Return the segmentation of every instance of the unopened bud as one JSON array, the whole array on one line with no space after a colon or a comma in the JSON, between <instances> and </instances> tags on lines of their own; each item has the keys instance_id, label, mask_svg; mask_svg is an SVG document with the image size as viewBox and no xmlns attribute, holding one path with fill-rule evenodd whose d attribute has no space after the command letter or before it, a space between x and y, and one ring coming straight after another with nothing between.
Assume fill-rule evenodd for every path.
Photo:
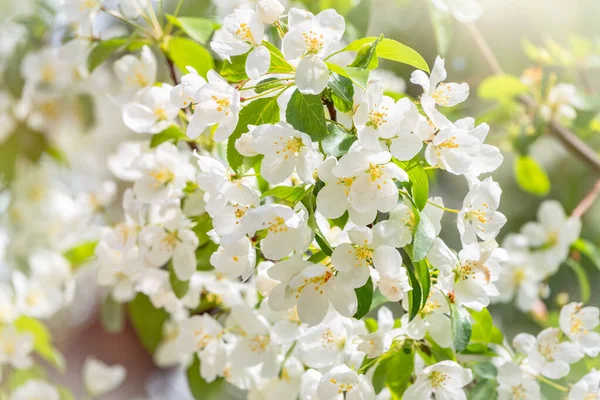
<instances>
[{"instance_id":1,"label":"unopened bud","mask_svg":"<svg viewBox=\"0 0 600 400\"><path fill-rule=\"evenodd\" d=\"M262 0L258 2L256 11L258 15L260 21L265 24L272 24L276 22L284 12L285 8L278 0Z\"/></svg>"}]
</instances>

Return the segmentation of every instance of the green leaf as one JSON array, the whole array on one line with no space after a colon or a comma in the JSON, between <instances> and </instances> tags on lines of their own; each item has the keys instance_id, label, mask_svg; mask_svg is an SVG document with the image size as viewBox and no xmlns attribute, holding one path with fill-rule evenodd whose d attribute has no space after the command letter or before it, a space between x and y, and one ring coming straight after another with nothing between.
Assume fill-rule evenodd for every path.
<instances>
[{"instance_id":1,"label":"green leaf","mask_svg":"<svg viewBox=\"0 0 600 400\"><path fill-rule=\"evenodd\" d=\"M468 394L468 400L495 400L498 398L497 391L497 384L495 380L479 380L476 385Z\"/></svg>"},{"instance_id":2,"label":"green leaf","mask_svg":"<svg viewBox=\"0 0 600 400\"><path fill-rule=\"evenodd\" d=\"M517 77L509 75L495 75L490 77L489 77L482 81L478 88L478 93L479 97L485 100L493 100L502 102L511 101L519 95L528 91L528 87Z\"/></svg>"},{"instance_id":3,"label":"green leaf","mask_svg":"<svg viewBox=\"0 0 600 400\"><path fill-rule=\"evenodd\" d=\"M183 281L178 278L176 273L174 269L172 259L168 264L169 277L169 281L172 289L176 296L181 299L188 292L190 284L189 280Z\"/></svg>"},{"instance_id":4,"label":"green leaf","mask_svg":"<svg viewBox=\"0 0 600 400\"><path fill-rule=\"evenodd\" d=\"M332 99L335 107L342 112L347 112L351 111L353 106L354 89L351 79L336 73L331 73L328 85L332 91Z\"/></svg>"},{"instance_id":5,"label":"green leaf","mask_svg":"<svg viewBox=\"0 0 600 400\"><path fill-rule=\"evenodd\" d=\"M87 67L90 72L94 70L108 59L115 52L123 47L128 43L129 39L127 38L113 38L111 39L105 40L97 42L91 49L88 55L87 62Z\"/></svg>"},{"instance_id":6,"label":"green leaf","mask_svg":"<svg viewBox=\"0 0 600 400\"><path fill-rule=\"evenodd\" d=\"M394 161L408 174L411 185L411 190L412 200L421 212L427 204L429 193L429 182L425 171L418 156L407 162L400 162Z\"/></svg>"},{"instance_id":7,"label":"green leaf","mask_svg":"<svg viewBox=\"0 0 600 400\"><path fill-rule=\"evenodd\" d=\"M518 156L515 161L514 170L516 180L519 186L525 191L540 197L547 195L549 193L551 186L548 176L544 170L535 159L529 156Z\"/></svg>"},{"instance_id":8,"label":"green leaf","mask_svg":"<svg viewBox=\"0 0 600 400\"><path fill-rule=\"evenodd\" d=\"M370 310L373 299L373 291L374 293L373 283L371 277L369 278L364 286L355 289L356 294L358 302L358 307L356 312L353 318L360 319L364 317Z\"/></svg>"},{"instance_id":9,"label":"green leaf","mask_svg":"<svg viewBox=\"0 0 600 400\"><path fill-rule=\"evenodd\" d=\"M410 346L405 346L405 347L392 356L387 364L388 370L386 380L386 386L388 387L394 398L401 398L411 382L411 377L414 370L414 349Z\"/></svg>"},{"instance_id":10,"label":"green leaf","mask_svg":"<svg viewBox=\"0 0 600 400\"><path fill-rule=\"evenodd\" d=\"M328 127L329 134L322 140L321 144L323 149L326 154L336 157L340 157L348 152L351 146L357 139L357 135L352 135L343 130L338 125L331 123Z\"/></svg>"},{"instance_id":11,"label":"green leaf","mask_svg":"<svg viewBox=\"0 0 600 400\"><path fill-rule=\"evenodd\" d=\"M424 259L433 246L436 235L435 228L425 213L421 213L419 217L419 221L415 231L412 252L412 262L418 262Z\"/></svg>"},{"instance_id":12,"label":"green leaf","mask_svg":"<svg viewBox=\"0 0 600 400\"><path fill-rule=\"evenodd\" d=\"M283 86L282 81L277 78L271 77L273 78L267 78L259 82L256 86L257 86L254 90L257 94L263 93L270 90L278 88Z\"/></svg>"},{"instance_id":13,"label":"green leaf","mask_svg":"<svg viewBox=\"0 0 600 400\"><path fill-rule=\"evenodd\" d=\"M274 197L278 199L287 201L294 204L301 200L312 187L305 184L298 186L277 186L265 192L261 196L261 198L270 197L268 196Z\"/></svg>"},{"instance_id":14,"label":"green leaf","mask_svg":"<svg viewBox=\"0 0 600 400\"><path fill-rule=\"evenodd\" d=\"M124 305L115 301L112 296L113 295L108 294L100 306L100 321L104 330L110 333L119 333L123 331L125 320L125 312Z\"/></svg>"},{"instance_id":15,"label":"green leaf","mask_svg":"<svg viewBox=\"0 0 600 400\"><path fill-rule=\"evenodd\" d=\"M168 21L180 28L191 38L203 44L207 43L215 29L218 29L219 25L209 19L193 17L178 17L168 14L167 17Z\"/></svg>"},{"instance_id":16,"label":"green leaf","mask_svg":"<svg viewBox=\"0 0 600 400\"><path fill-rule=\"evenodd\" d=\"M297 89L293 94L288 104L286 111L286 119L296 130L303 132L309 135L313 141L321 141L328 133L326 125L324 109L319 95L304 95Z\"/></svg>"},{"instance_id":17,"label":"green leaf","mask_svg":"<svg viewBox=\"0 0 600 400\"><path fill-rule=\"evenodd\" d=\"M406 64L427 72L429 72L429 68L426 62L420 54L413 49L394 40L387 38L383 38L376 49L378 57ZM359 51L363 45L371 43L378 39L375 37L362 38L351 43L341 51Z\"/></svg>"},{"instance_id":18,"label":"green leaf","mask_svg":"<svg viewBox=\"0 0 600 400\"><path fill-rule=\"evenodd\" d=\"M219 245L211 241L209 241L203 246L197 249L196 252L197 270L214 270L214 267L210 263L210 256L218 249Z\"/></svg>"},{"instance_id":19,"label":"green leaf","mask_svg":"<svg viewBox=\"0 0 600 400\"><path fill-rule=\"evenodd\" d=\"M318 251L312 255L311 256L307 261L314 264L318 264L319 263L328 257L323 251Z\"/></svg>"},{"instance_id":20,"label":"green leaf","mask_svg":"<svg viewBox=\"0 0 600 400\"><path fill-rule=\"evenodd\" d=\"M226 381L222 378L218 378L214 381L208 384L200 375L200 360L196 354L192 363L186 372L187 378L188 386L195 400L215 400L223 398L223 391Z\"/></svg>"},{"instance_id":21,"label":"green leaf","mask_svg":"<svg viewBox=\"0 0 600 400\"><path fill-rule=\"evenodd\" d=\"M72 269L75 269L90 261L94 258L95 254L95 249L97 245L98 241L91 241L82 243L66 251L63 255L70 263Z\"/></svg>"},{"instance_id":22,"label":"green leaf","mask_svg":"<svg viewBox=\"0 0 600 400\"><path fill-rule=\"evenodd\" d=\"M244 133L248 132L248 125L255 125L270 124L278 122L280 118L279 106L275 97L269 97L265 98L260 98L251 102L242 109L239 116L239 120L235 130L229 138L227 146L227 160L231 168L238 174L242 175L245 171L242 169L245 157L240 154L235 147L235 141Z\"/></svg>"},{"instance_id":23,"label":"green leaf","mask_svg":"<svg viewBox=\"0 0 600 400\"><path fill-rule=\"evenodd\" d=\"M478 342L487 345L491 341L493 333L494 326L492 317L487 309L484 308L480 311L469 310L470 314L474 322L472 326L471 342Z\"/></svg>"},{"instance_id":24,"label":"green leaf","mask_svg":"<svg viewBox=\"0 0 600 400\"><path fill-rule=\"evenodd\" d=\"M71 390L66 387L62 386L57 386L56 389L58 390L59 394L61 400L76 400Z\"/></svg>"},{"instance_id":25,"label":"green leaf","mask_svg":"<svg viewBox=\"0 0 600 400\"><path fill-rule=\"evenodd\" d=\"M600 268L600 252L598 248L592 243L584 239L579 238L570 246L574 249L585 255L599 270Z\"/></svg>"},{"instance_id":26,"label":"green leaf","mask_svg":"<svg viewBox=\"0 0 600 400\"><path fill-rule=\"evenodd\" d=\"M270 74L295 74L295 68L290 64L287 61L280 50L273 44L269 42L265 41L262 44L269 50L271 57L271 63L269 71Z\"/></svg>"},{"instance_id":27,"label":"green leaf","mask_svg":"<svg viewBox=\"0 0 600 400\"><path fill-rule=\"evenodd\" d=\"M144 348L152 355L162 340L163 334L163 326L170 316L168 312L162 309L156 309L148 297L142 293L138 293L134 300L128 304L128 313L133 327Z\"/></svg>"},{"instance_id":28,"label":"green leaf","mask_svg":"<svg viewBox=\"0 0 600 400\"><path fill-rule=\"evenodd\" d=\"M366 44L361 47L357 54L355 60L347 67L353 67L367 69L373 69L377 67L377 65L371 65L378 63L373 63L373 60L377 61L376 52L377 47L383 38L385 38L381 34L377 39L371 43Z\"/></svg>"},{"instance_id":29,"label":"green leaf","mask_svg":"<svg viewBox=\"0 0 600 400\"><path fill-rule=\"evenodd\" d=\"M406 269L409 277L412 289L409 294L409 321L413 320L419 312L422 300L422 290L418 280L413 270L407 267Z\"/></svg>"},{"instance_id":30,"label":"green leaf","mask_svg":"<svg viewBox=\"0 0 600 400\"><path fill-rule=\"evenodd\" d=\"M77 94L77 100L76 105L80 115L83 124L83 128L87 131L96 125L96 120L95 105L93 97L89 94Z\"/></svg>"},{"instance_id":31,"label":"green leaf","mask_svg":"<svg viewBox=\"0 0 600 400\"><path fill-rule=\"evenodd\" d=\"M386 379L389 371L388 364L391 358L389 357L382 357L378 363L373 374L372 379L372 383L376 394L380 393L386 385Z\"/></svg>"},{"instance_id":32,"label":"green leaf","mask_svg":"<svg viewBox=\"0 0 600 400\"><path fill-rule=\"evenodd\" d=\"M245 69L245 65L247 57L247 53L242 55L229 57L232 61L224 60L221 68L220 75L229 82L240 82L244 80L248 79Z\"/></svg>"},{"instance_id":33,"label":"green leaf","mask_svg":"<svg viewBox=\"0 0 600 400\"><path fill-rule=\"evenodd\" d=\"M34 365L30 368L24 369L11 369L9 377L8 386L13 393L17 388L21 386L30 380L45 380L47 376L46 372L41 365Z\"/></svg>"},{"instance_id":34,"label":"green leaf","mask_svg":"<svg viewBox=\"0 0 600 400\"><path fill-rule=\"evenodd\" d=\"M572 269L575 274L579 284L580 292L580 301L584 303L588 303L591 295L591 289L589 279L585 270L580 263L571 258L566 260L566 264Z\"/></svg>"},{"instance_id":35,"label":"green leaf","mask_svg":"<svg viewBox=\"0 0 600 400\"><path fill-rule=\"evenodd\" d=\"M487 379L495 379L498 372L496 366L487 360L486 362L482 362L477 364L473 367L473 371L476 376L480 378Z\"/></svg>"},{"instance_id":36,"label":"green leaf","mask_svg":"<svg viewBox=\"0 0 600 400\"><path fill-rule=\"evenodd\" d=\"M331 256L333 251L331 247L325 238L319 233L318 232L315 236L315 240L319 246L322 251L328 256Z\"/></svg>"},{"instance_id":37,"label":"green leaf","mask_svg":"<svg viewBox=\"0 0 600 400\"><path fill-rule=\"evenodd\" d=\"M458 306L452 302L451 307L451 327L454 346L457 353L464 351L467 347L471 338L472 330L472 325L471 318L468 312L462 307Z\"/></svg>"},{"instance_id":38,"label":"green leaf","mask_svg":"<svg viewBox=\"0 0 600 400\"><path fill-rule=\"evenodd\" d=\"M154 148L163 143L167 141L171 141L176 144L180 141L188 141L189 139L183 131L176 125L172 125L161 132L152 136L150 144L150 148Z\"/></svg>"},{"instance_id":39,"label":"green leaf","mask_svg":"<svg viewBox=\"0 0 600 400\"><path fill-rule=\"evenodd\" d=\"M195 224L192 228L192 230L196 235L199 242L198 247L204 246L204 245L209 242L210 238L207 233L214 228L213 227L212 220L208 214L204 214L199 216L193 217L192 220Z\"/></svg>"},{"instance_id":40,"label":"green leaf","mask_svg":"<svg viewBox=\"0 0 600 400\"><path fill-rule=\"evenodd\" d=\"M42 358L50 363L60 371L64 372L66 367L64 358L60 352L53 346L50 332L46 326L41 322L31 317L21 316L13 323L18 332L28 332L32 334L34 338L34 349Z\"/></svg>"},{"instance_id":41,"label":"green leaf","mask_svg":"<svg viewBox=\"0 0 600 400\"><path fill-rule=\"evenodd\" d=\"M168 53L169 57L177 67L181 71L185 72L187 67L190 66L196 69L199 75L205 77L208 71L215 68L213 58L208 50L193 40L181 37L172 37L168 43Z\"/></svg>"}]
</instances>

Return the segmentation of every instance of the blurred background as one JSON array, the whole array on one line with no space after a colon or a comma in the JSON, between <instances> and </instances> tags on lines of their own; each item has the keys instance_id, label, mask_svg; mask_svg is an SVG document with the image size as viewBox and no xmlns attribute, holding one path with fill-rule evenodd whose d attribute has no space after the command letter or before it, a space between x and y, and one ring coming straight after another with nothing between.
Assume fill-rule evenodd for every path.
<instances>
[{"instance_id":1,"label":"blurred background","mask_svg":"<svg viewBox=\"0 0 600 400\"><path fill-rule=\"evenodd\" d=\"M361 3L351 0L304 0L296 3L313 11L335 8L372 36L384 35L416 49L431 66L439 53L445 57L449 81L470 83L472 96L455 113L476 116L492 125L487 142L501 147L505 158L503 166L492 175L504 190L500 209L509 219L498 240L508 233L517 232L525 222L535 220L539 204L545 199L558 199L569 214L600 177L549 135L544 135L529 148L529 154L538 161L547 174L551 185L548 193L536 196L522 189L514 179L515 131L524 127L490 113L498 106L475 95L479 84L492 73L468 29L453 18L433 13L430 0L375 0ZM558 81L576 84L588 104L572 124L572 130L595 150L600 148L600 131L595 121L600 108L600 98L595 96L600 87L600 55L600 0L479 0L485 12L476 24L506 73L520 77L526 69L540 66L540 49L545 49L556 62L544 62L544 71ZM130 328L117 335L104 332L94 317L76 319L73 315L87 316L89 311L96 309L100 296L93 288L93 277L82 274L74 310L70 310L53 324L70 368L67 376L55 376L70 387L81 388L79 368L87 354L92 354L106 362L124 364L129 373L127 384L108 399L131 399L137 396L148 396L152 399L186 399L183 376L175 371L159 371L153 366L151 358L138 343ZM85 187L111 178L105 163L106 156L114 151L117 143L132 135L121 122L119 107L104 95L110 88L110 79L99 73L89 93L96 98L94 115L101 116L83 135L78 124L71 121L62 127L61 145L72 169L79 172L65 179L79 187ZM541 326L531 317L515 310L512 305L497 305L490 307L495 321L510 338L519 331L538 332ZM0 175L13 176L17 154L31 152L37 143L19 140L27 134L18 132L0 141ZM448 174L432 177L432 195L442 195L448 208L457 208L468 187L462 177L454 179ZM567 292L572 300L579 300L579 283L572 270L564 267L549 282L549 296L544 300L549 309L556 309L557 295ZM236 0L185 0L180 15L210 17L220 21L224 11L235 5ZM583 238L600 245L600 201L586 213L583 219ZM0 20L28 12L37 3L27 0L0 0ZM411 68L381 60L380 66L403 78L406 94L417 98L421 89L409 82ZM594 290L600 282L600 271L590 262L582 260L592 287L590 305L600 306L600 291ZM1 58L10 38L6 32L0 30L0 64L10 69L10 60ZM585 48L585 57L578 58L562 52L572 50L577 43ZM449 227L442 232L454 232L455 219L447 215L443 221ZM114 21L108 18L98 22L108 29L120 29ZM460 244L459 237L443 237L451 247ZM0 87L11 85L4 74ZM174 2L165 1L165 9L174 8ZM395 81L398 86L394 91L402 92L402 81ZM359 8L369 2L367 10ZM441 23L432 24L437 17ZM40 153L33 151L33 159Z\"/></svg>"}]
</instances>

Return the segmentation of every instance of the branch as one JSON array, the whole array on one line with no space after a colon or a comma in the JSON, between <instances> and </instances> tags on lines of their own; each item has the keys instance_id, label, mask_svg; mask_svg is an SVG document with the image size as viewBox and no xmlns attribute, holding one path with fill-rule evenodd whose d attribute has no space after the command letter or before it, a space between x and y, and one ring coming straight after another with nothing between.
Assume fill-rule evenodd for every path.
<instances>
[{"instance_id":1,"label":"branch","mask_svg":"<svg viewBox=\"0 0 600 400\"><path fill-rule=\"evenodd\" d=\"M588 211L600 194L600 180L598 180L592 189L581 201L573 211L572 214L573 217L580 218L584 213Z\"/></svg>"},{"instance_id":2,"label":"branch","mask_svg":"<svg viewBox=\"0 0 600 400\"><path fill-rule=\"evenodd\" d=\"M555 120L551 120L549 124L549 132L563 144L569 151L587 164L589 168L593 170L595 174L600 175L600 158L593 149L592 149L573 132ZM488 65L494 74L500 75L505 74L503 70L495 56L479 30L475 24L466 24L470 33L483 55ZM538 107L535 101L528 96L520 96L519 101L529 109L534 109Z\"/></svg>"}]
</instances>

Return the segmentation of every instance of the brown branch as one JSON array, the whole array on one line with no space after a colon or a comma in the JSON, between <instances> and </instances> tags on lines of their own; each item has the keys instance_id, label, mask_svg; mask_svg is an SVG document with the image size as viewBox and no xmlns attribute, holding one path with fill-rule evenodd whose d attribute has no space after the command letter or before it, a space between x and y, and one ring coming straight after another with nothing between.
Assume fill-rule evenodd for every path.
<instances>
[{"instance_id":1,"label":"brown branch","mask_svg":"<svg viewBox=\"0 0 600 400\"><path fill-rule=\"evenodd\" d=\"M563 144L569 151L587 164L589 168L593 170L595 174L600 175L600 158L597 153L584 142L573 132L555 120L549 121L549 132ZM475 24L466 24L468 29L476 44L482 53L488 65L495 75L500 75L505 74L497 59L479 30ZM536 109L538 106L534 100L528 96L520 96L519 101L529 109Z\"/></svg>"},{"instance_id":2,"label":"brown branch","mask_svg":"<svg viewBox=\"0 0 600 400\"><path fill-rule=\"evenodd\" d=\"M571 215L574 217L580 218L584 213L588 211L600 194L600 181L599 179L591 190L577 206L573 211Z\"/></svg>"}]
</instances>

